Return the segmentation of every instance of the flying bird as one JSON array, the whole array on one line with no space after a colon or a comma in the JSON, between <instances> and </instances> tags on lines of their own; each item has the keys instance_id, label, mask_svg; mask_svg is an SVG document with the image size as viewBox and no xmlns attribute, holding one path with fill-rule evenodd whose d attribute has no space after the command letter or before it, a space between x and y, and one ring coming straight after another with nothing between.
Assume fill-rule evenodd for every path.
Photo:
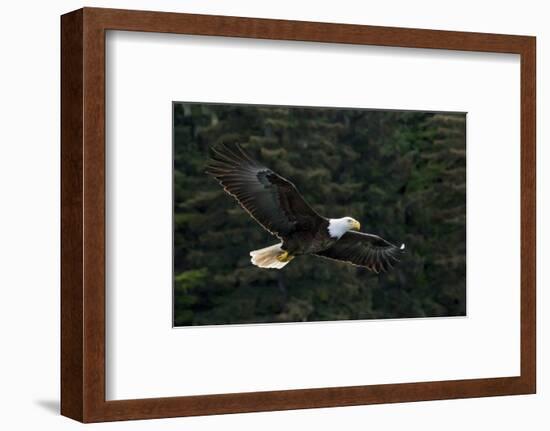
<instances>
[{"instance_id":1,"label":"flying bird","mask_svg":"<svg viewBox=\"0 0 550 431\"><path fill-rule=\"evenodd\" d=\"M229 195L233 196L244 210L265 229L281 241L277 244L250 252L251 263L261 268L272 268L281 269L297 256L306 255L314 255L356 265L377 273L390 269L404 251L405 245L397 246L376 235L360 232L360 223L352 217L328 218L319 215L303 198L293 183L252 158L236 143L233 147L222 145L212 149L213 153L209 161L206 172L214 177Z\"/></svg>"}]
</instances>

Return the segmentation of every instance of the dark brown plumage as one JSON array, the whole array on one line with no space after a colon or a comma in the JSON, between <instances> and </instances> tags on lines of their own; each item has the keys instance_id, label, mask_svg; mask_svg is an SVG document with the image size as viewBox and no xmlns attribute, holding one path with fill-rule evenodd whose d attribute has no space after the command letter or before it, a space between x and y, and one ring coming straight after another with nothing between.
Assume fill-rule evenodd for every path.
<instances>
[{"instance_id":1,"label":"dark brown plumage","mask_svg":"<svg viewBox=\"0 0 550 431\"><path fill-rule=\"evenodd\" d=\"M386 271L396 262L398 255L402 253L404 246L400 248L375 235L350 231L359 228L359 222L349 217L338 219L328 219L318 214L301 196L294 184L252 158L238 145L231 148L225 144L213 149L213 154L207 168L207 173L215 177L227 193L234 197L241 206L263 227L272 234L278 237L282 242L273 246L251 252L252 261L255 265L266 268L282 268L293 258L300 255L312 254L361 266L375 272Z\"/></svg>"},{"instance_id":2,"label":"dark brown plumage","mask_svg":"<svg viewBox=\"0 0 550 431\"><path fill-rule=\"evenodd\" d=\"M229 194L235 197L243 208L259 223L267 230L281 239L297 231L312 229L317 223L321 223L325 220L309 206L292 183L251 158L244 151L240 146L236 145L233 152L226 146L220 146L213 149L214 154L207 168L207 172L215 177Z\"/></svg>"},{"instance_id":3,"label":"dark brown plumage","mask_svg":"<svg viewBox=\"0 0 550 431\"><path fill-rule=\"evenodd\" d=\"M378 236L360 232L348 231L334 244L329 248L315 255L335 260L344 261L354 265L366 267L368 269L377 273L386 271L399 261L398 257L402 253L404 248L399 248Z\"/></svg>"}]
</instances>

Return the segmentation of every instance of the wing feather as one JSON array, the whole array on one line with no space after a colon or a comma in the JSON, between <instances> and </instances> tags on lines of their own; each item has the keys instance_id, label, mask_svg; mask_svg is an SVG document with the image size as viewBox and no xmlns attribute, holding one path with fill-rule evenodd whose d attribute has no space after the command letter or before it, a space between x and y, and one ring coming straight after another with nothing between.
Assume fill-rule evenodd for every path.
<instances>
[{"instance_id":1,"label":"wing feather","mask_svg":"<svg viewBox=\"0 0 550 431\"><path fill-rule=\"evenodd\" d=\"M404 245L399 247L389 242L378 236L361 232L348 231L332 246L322 252L316 253L317 256L345 262L358 266L364 267L371 271L378 273L387 271L399 260L399 256L404 253Z\"/></svg>"},{"instance_id":2,"label":"wing feather","mask_svg":"<svg viewBox=\"0 0 550 431\"><path fill-rule=\"evenodd\" d=\"M227 193L234 197L237 201L249 214L256 221L269 232L283 239L290 234L298 230L310 229L323 220L306 202L292 183L252 158L238 145L230 146L222 145L212 149L213 153L207 167L207 173L215 177Z\"/></svg>"}]
</instances>

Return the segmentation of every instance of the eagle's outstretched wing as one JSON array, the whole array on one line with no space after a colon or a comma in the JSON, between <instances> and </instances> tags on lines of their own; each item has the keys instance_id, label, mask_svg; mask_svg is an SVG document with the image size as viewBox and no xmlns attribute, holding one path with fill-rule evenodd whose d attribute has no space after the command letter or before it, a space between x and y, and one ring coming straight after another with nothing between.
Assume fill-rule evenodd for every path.
<instances>
[{"instance_id":1,"label":"eagle's outstretched wing","mask_svg":"<svg viewBox=\"0 0 550 431\"><path fill-rule=\"evenodd\" d=\"M226 145L222 145L212 149L214 153L208 164L206 172L215 177L224 188L226 192L233 196L244 209L261 225L271 233L283 239L289 234L298 230L306 230L311 229L323 220L306 202L292 183L250 157L238 144L231 148Z\"/></svg>"},{"instance_id":2,"label":"eagle's outstretched wing","mask_svg":"<svg viewBox=\"0 0 550 431\"><path fill-rule=\"evenodd\" d=\"M394 265L399 259L399 255L404 252L404 244L399 247L391 243L378 236L361 232L348 231L332 246L325 251L315 254L322 257L342 261L364 267L377 273L386 271Z\"/></svg>"}]
</instances>

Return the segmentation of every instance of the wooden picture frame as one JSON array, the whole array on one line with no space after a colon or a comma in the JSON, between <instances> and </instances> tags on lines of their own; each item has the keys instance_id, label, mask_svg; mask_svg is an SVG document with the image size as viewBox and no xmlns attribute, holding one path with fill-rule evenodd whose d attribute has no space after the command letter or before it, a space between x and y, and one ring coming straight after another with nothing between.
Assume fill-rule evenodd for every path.
<instances>
[{"instance_id":1,"label":"wooden picture frame","mask_svg":"<svg viewBox=\"0 0 550 431\"><path fill-rule=\"evenodd\" d=\"M536 259L535 53L535 37L307 22L91 8L85 8L61 16L61 118L62 181L61 189L61 414L83 422L91 422L341 406L535 393L536 383L535 309ZM105 338L105 30L119 30L318 42L519 54L521 59L521 376L512 377L339 387L260 392L106 401Z\"/></svg>"}]
</instances>

